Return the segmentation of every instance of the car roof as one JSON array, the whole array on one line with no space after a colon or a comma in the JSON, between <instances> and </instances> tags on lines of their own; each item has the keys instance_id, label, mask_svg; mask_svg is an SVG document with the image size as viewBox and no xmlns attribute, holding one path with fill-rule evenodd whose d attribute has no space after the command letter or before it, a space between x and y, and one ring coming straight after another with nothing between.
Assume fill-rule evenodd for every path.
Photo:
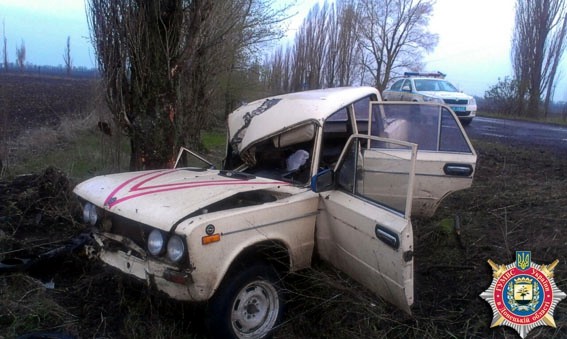
<instances>
[{"instance_id":1,"label":"car roof","mask_svg":"<svg viewBox=\"0 0 567 339\"><path fill-rule=\"evenodd\" d=\"M227 120L228 124L229 139L234 151L241 152L254 143L280 133L293 127L312 121L322 125L326 118L351 103L374 94L378 98L380 98L379 92L374 87L340 87L334 88L314 90L278 95L257 100L244 105L230 113Z\"/></svg>"}]
</instances>

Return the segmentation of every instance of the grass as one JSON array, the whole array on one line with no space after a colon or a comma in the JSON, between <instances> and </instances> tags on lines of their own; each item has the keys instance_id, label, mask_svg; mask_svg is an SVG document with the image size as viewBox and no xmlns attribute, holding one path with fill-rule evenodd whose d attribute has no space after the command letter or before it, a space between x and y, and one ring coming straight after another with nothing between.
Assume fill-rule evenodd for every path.
<instances>
[{"instance_id":1,"label":"grass","mask_svg":"<svg viewBox=\"0 0 567 339\"><path fill-rule=\"evenodd\" d=\"M71 179L82 180L97 175L124 171L128 171L129 157L129 145L128 140L125 136L117 135L110 137L101 133L96 127L96 123L88 117L82 120L66 120L58 127L53 129L45 128L25 133L10 145L11 155L6 166L4 176L11 178L23 174L40 172L47 167L54 166L65 172ZM202 132L202 141L207 153L215 163L219 163L224 154L226 135L222 129Z\"/></svg>"},{"instance_id":2,"label":"grass","mask_svg":"<svg viewBox=\"0 0 567 339\"><path fill-rule=\"evenodd\" d=\"M217 129L212 131L204 131L201 138L204 146L207 150L216 150L220 149L224 151L226 144L226 132L221 129Z\"/></svg>"},{"instance_id":3,"label":"grass","mask_svg":"<svg viewBox=\"0 0 567 339\"><path fill-rule=\"evenodd\" d=\"M69 313L65 308L58 304L50 297L46 287L42 282L26 275L20 274L15 274L6 276L0 276L1 295L0 302L0 325L6 338L12 338L30 330L55 331L63 330L67 331L72 330L78 321L77 317Z\"/></svg>"},{"instance_id":4,"label":"grass","mask_svg":"<svg viewBox=\"0 0 567 339\"><path fill-rule=\"evenodd\" d=\"M120 140L120 135L111 138L101 133L96 127L96 115L91 113L85 117L78 119L65 118L57 127L50 128L44 127L24 132L16 139L8 142L8 155L3 174L8 177L13 177L23 174L39 172L50 166L56 167L65 172L69 177L81 179L98 174L124 170L128 158L126 152L128 146L126 140Z\"/></svg>"},{"instance_id":5,"label":"grass","mask_svg":"<svg viewBox=\"0 0 567 339\"><path fill-rule=\"evenodd\" d=\"M113 165L109 154L105 154L104 149L106 144L94 131L79 131L74 139L70 140L67 139L57 140L56 146L49 150L33 150L26 152L20 152L17 161L10 166L10 173L15 175L40 171L49 166L54 166L59 168L73 178L83 178L97 174L105 173L113 169L123 169L128 157L121 155L122 161L117 165Z\"/></svg>"}]
</instances>

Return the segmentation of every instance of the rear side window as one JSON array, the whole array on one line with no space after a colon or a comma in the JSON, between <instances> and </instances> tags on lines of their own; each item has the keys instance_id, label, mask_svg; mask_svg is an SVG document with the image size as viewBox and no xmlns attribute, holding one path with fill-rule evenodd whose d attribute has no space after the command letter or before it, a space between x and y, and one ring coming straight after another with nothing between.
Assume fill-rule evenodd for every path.
<instances>
[{"instance_id":1,"label":"rear side window","mask_svg":"<svg viewBox=\"0 0 567 339\"><path fill-rule=\"evenodd\" d=\"M439 147L440 151L453 152L471 152L468 144L462 134L457 122L453 117L451 113L445 108L443 108L442 112L440 136L440 143Z\"/></svg>"},{"instance_id":2,"label":"rear side window","mask_svg":"<svg viewBox=\"0 0 567 339\"><path fill-rule=\"evenodd\" d=\"M435 105L415 103L386 103L377 103L372 105L372 119L371 134L380 137L405 141L417 144L419 150L428 151L456 152L461 153L472 153L468 143L454 116L450 112L447 108L439 105Z\"/></svg>"}]
</instances>

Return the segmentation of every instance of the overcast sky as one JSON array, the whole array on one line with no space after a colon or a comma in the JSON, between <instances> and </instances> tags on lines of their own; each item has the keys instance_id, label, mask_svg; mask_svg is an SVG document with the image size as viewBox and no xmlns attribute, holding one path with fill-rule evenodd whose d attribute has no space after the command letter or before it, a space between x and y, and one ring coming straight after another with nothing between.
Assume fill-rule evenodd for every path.
<instances>
[{"instance_id":1,"label":"overcast sky","mask_svg":"<svg viewBox=\"0 0 567 339\"><path fill-rule=\"evenodd\" d=\"M437 0L430 24L431 31L439 35L439 43L434 52L426 56L426 71L440 71L448 74L447 78L464 91L471 94L482 96L488 87L496 83L498 79L512 74L510 63L510 49L514 18L514 0ZM96 67L92 47L89 41L89 36L84 0L0 0L0 17L4 22L7 41L9 62L15 61L16 47L24 40L26 48L26 61L38 65L62 65L67 36L71 37L71 54L75 66ZM562 74L556 93L556 98L564 100L567 96L567 67L564 61L560 70ZM306 12L316 0L300 1L302 12ZM293 20L299 24L302 20L301 14Z\"/></svg>"},{"instance_id":2,"label":"overcast sky","mask_svg":"<svg viewBox=\"0 0 567 339\"><path fill-rule=\"evenodd\" d=\"M499 78L512 74L510 59L510 51L514 20L515 0L437 0L433 15L430 22L430 30L439 35L439 42L434 52L426 57L427 69L433 71L440 71L447 74L447 79L467 92L482 96L487 88L497 82Z\"/></svg>"},{"instance_id":3,"label":"overcast sky","mask_svg":"<svg viewBox=\"0 0 567 339\"><path fill-rule=\"evenodd\" d=\"M92 56L93 49L89 41L89 34L84 1L80 0L0 0L0 18L4 23L8 52L8 60L13 63L16 59L16 47L20 45L23 39L26 49L26 61L38 65L51 65L55 66L64 64L63 58L67 37L70 36L71 48L71 54L74 66L95 67L95 61Z\"/></svg>"}]
</instances>

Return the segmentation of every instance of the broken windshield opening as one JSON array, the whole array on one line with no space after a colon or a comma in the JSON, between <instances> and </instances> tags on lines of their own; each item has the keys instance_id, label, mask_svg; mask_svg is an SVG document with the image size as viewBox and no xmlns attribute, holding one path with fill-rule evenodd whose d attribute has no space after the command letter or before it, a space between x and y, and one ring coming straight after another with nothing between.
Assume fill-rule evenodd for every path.
<instances>
[{"instance_id":1,"label":"broken windshield opening","mask_svg":"<svg viewBox=\"0 0 567 339\"><path fill-rule=\"evenodd\" d=\"M181 168L204 169L213 169L216 167L213 163L197 153L190 150L184 147L181 147L179 152L175 163L174 168Z\"/></svg>"},{"instance_id":2,"label":"broken windshield opening","mask_svg":"<svg viewBox=\"0 0 567 339\"><path fill-rule=\"evenodd\" d=\"M315 123L309 123L292 129L262 141L240 153L240 157L244 164L236 169L256 176L291 182L295 184L307 184L310 178L312 159L316 129Z\"/></svg>"}]
</instances>

